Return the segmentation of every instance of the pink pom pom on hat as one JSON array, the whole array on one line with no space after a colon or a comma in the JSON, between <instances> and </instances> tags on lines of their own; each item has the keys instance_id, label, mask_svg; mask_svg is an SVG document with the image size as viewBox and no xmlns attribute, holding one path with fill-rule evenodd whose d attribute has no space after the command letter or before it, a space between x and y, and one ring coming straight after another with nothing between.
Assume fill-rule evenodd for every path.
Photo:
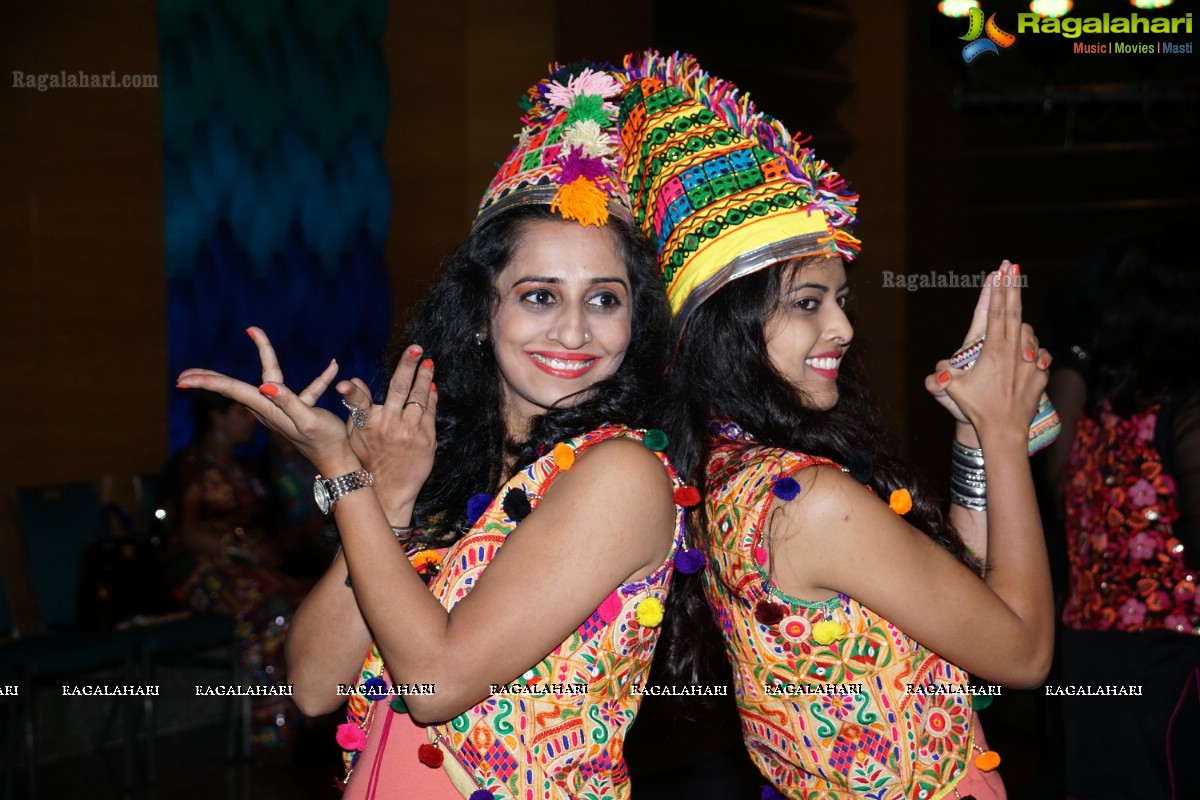
<instances>
[{"instance_id":1,"label":"pink pom pom on hat","mask_svg":"<svg viewBox=\"0 0 1200 800\"><path fill-rule=\"evenodd\" d=\"M551 74L528 90L520 105L525 110L518 142L485 191L474 225L480 225L508 208L525 205L546 205L564 217L588 225L605 225L611 212L632 220L627 193L619 177L620 157L615 100L623 87L609 68L588 63L554 67Z\"/></svg>"}]
</instances>

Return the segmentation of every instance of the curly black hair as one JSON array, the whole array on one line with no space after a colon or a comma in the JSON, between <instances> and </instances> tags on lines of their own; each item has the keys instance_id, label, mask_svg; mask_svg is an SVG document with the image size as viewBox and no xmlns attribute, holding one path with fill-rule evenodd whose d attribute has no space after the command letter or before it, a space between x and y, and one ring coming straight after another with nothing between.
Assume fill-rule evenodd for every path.
<instances>
[{"instance_id":1,"label":"curly black hair","mask_svg":"<svg viewBox=\"0 0 1200 800\"><path fill-rule=\"evenodd\" d=\"M609 422L653 428L662 396L669 314L654 255L646 239L629 223L613 214L607 225L629 274L631 339L617 372L594 385L580 402L561 406L535 418L524 442L507 441L501 405L500 372L491 346L477 342L475 333L488 330L498 298L494 280L516 254L529 224L540 220L575 225L541 205L529 205L511 209L477 226L449 260L410 321L392 340L387 358L389 379L406 347L416 342L435 363L438 392L437 427L437 459L416 500L414 519L438 543L453 543L469 528L467 501L479 492L494 495L509 477L560 442ZM505 475L504 463L514 464Z\"/></svg>"}]
</instances>

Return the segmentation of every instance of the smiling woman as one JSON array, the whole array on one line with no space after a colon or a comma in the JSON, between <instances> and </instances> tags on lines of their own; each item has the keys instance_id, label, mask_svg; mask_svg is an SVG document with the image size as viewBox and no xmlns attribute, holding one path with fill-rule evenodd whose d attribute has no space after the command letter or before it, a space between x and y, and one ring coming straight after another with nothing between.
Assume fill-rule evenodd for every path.
<instances>
[{"instance_id":1,"label":"smiling woman","mask_svg":"<svg viewBox=\"0 0 1200 800\"><path fill-rule=\"evenodd\" d=\"M352 414L346 423L313 405L336 378L336 363L297 395L288 389L265 332L250 329L263 362L263 385L257 388L204 370L187 370L180 381L233 395L291 441L320 469L344 548L297 613L287 649L296 702L306 713L327 713L349 699L347 722L337 732L347 759L347 798L624 798L630 794L623 741L641 701L631 687L645 683L683 530L681 502L690 502L665 457L662 432L647 432L663 372L667 312L652 253L630 223L624 189L615 178L615 80L607 73L578 68L560 71L531 89L518 145L489 188L472 232L450 261L396 345L386 397L377 402L357 378L336 384ZM432 693L406 692L413 685L432 685Z\"/></svg>"},{"instance_id":2,"label":"smiling woman","mask_svg":"<svg viewBox=\"0 0 1200 800\"><path fill-rule=\"evenodd\" d=\"M489 330L501 379L502 403L510 436L526 431L530 417L548 412L567 397L582 392L616 372L630 343L630 282L610 229L547 220L527 224L512 263L497 277L497 299Z\"/></svg>"},{"instance_id":3,"label":"smiling woman","mask_svg":"<svg viewBox=\"0 0 1200 800\"><path fill-rule=\"evenodd\" d=\"M705 496L688 532L709 559L697 585L682 577L675 592L701 592L714 611L731 665L743 737L751 758L770 783L762 798L1000 798L1004 790L972 709L969 671L993 682L1026 687L1041 681L1052 651L1053 607L1046 557L1026 454L1027 430L1045 380L1031 328L1021 322L1018 282L983 289L967 339L988 334L971 372L941 363L925 386L956 419L960 473L975 494L946 514L931 491L886 446L887 437L853 362L845 264L859 249L850 232L858 202L837 173L727 82L708 75L689 57L646 53L627 60L631 82L621 106L624 169L643 228L657 238L678 338L670 371L668 412L676 462ZM978 503L981 496L1006 512L993 517ZM1003 262L1000 274L1015 279L1018 266Z\"/></svg>"},{"instance_id":4,"label":"smiling woman","mask_svg":"<svg viewBox=\"0 0 1200 800\"><path fill-rule=\"evenodd\" d=\"M768 359L775 370L791 384L810 408L831 409L838 401L838 369L853 337L853 329L844 311L849 297L844 264L840 259L818 258L794 262L786 268L780 293L767 318L764 334Z\"/></svg>"}]
</instances>

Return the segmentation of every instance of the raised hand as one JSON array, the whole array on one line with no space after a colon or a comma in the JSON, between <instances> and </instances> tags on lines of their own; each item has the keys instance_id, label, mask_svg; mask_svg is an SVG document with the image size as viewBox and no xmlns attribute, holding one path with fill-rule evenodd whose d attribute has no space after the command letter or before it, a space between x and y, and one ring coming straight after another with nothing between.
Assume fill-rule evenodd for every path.
<instances>
[{"instance_id":1,"label":"raised hand","mask_svg":"<svg viewBox=\"0 0 1200 800\"><path fill-rule=\"evenodd\" d=\"M1005 259L998 270L989 274L981 291L966 335L963 340L964 345L978 340L986 334L993 294L1015 287L1003 287L1002 282L1007 277L1012 279L1011 283L1016 284L1020 269ZM970 365L964 368L954 368L949 359L942 359L935 366L935 371L925 378L925 389L962 425L969 425L970 421L947 390L952 381L966 372ZM1047 351L1040 349L1031 325L1023 325L1023 331L1020 355L1023 360L1036 362L1038 368L1044 370L1048 368L1051 358ZM1019 305L1019 287L1017 301Z\"/></svg>"},{"instance_id":2,"label":"raised hand","mask_svg":"<svg viewBox=\"0 0 1200 800\"><path fill-rule=\"evenodd\" d=\"M376 475L375 491L393 524L406 524L412 505L432 468L436 447L436 417L437 391L433 380L434 366L431 359L421 359L422 348L414 344L405 351L392 376L384 404L373 404L368 387L358 378L339 382L335 388L349 408L358 409L360 425L351 418L347 425L351 445L362 464Z\"/></svg>"},{"instance_id":3,"label":"raised hand","mask_svg":"<svg viewBox=\"0 0 1200 800\"><path fill-rule=\"evenodd\" d=\"M1047 379L1045 372L1050 356L1044 349L1039 350L1031 326L1023 323L1020 288L1016 279L990 289L986 313L986 338L978 357L969 370L954 370L948 367L933 378L953 402L964 419L972 423L982 439L987 430L1025 437ZM1019 267L1004 265L1000 277L1019 277ZM951 380L942 379L946 373L951 373Z\"/></svg>"},{"instance_id":4,"label":"raised hand","mask_svg":"<svg viewBox=\"0 0 1200 800\"><path fill-rule=\"evenodd\" d=\"M298 394L293 393L286 385L274 350L265 332L255 326L246 330L257 346L262 366L262 384L258 387L214 371L196 368L187 369L180 374L177 385L181 388L199 388L219 393L247 407L267 427L285 437L325 475L339 475L357 468L357 462L342 420L330 412L315 406L316 400L324 393L336 376L337 362L332 360L324 371Z\"/></svg>"}]
</instances>

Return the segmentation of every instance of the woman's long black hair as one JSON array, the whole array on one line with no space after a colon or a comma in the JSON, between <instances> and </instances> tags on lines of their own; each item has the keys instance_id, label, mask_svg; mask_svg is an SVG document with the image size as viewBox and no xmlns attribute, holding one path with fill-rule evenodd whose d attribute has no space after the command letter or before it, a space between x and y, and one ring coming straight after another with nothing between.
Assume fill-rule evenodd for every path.
<instances>
[{"instance_id":1,"label":"woman's long black hair","mask_svg":"<svg viewBox=\"0 0 1200 800\"><path fill-rule=\"evenodd\" d=\"M761 444L828 458L846 467L883 499L896 489L907 488L912 494L913 508L904 518L970 567L978 568L925 478L893 456L886 426L867 392L861 362L852 348L839 366L839 402L828 411L807 407L797 389L769 363L764 328L771 314L781 302L782 287L790 269L804 269L805 259L781 263L733 281L699 306L690 316L673 358L668 380L670 397L665 425L671 441L670 454L680 474L706 494L704 467L708 450L708 421L714 417L733 420ZM685 679L693 675L696 655L687 635L675 626L705 626L707 613L698 575L676 577L663 652L674 677ZM707 553L706 521L702 504L689 515L688 544Z\"/></svg>"},{"instance_id":2,"label":"woman's long black hair","mask_svg":"<svg viewBox=\"0 0 1200 800\"><path fill-rule=\"evenodd\" d=\"M652 416L661 403L669 312L653 252L643 236L629 223L613 214L608 223L618 255L628 268L631 336L624 358L614 374L595 385L581 403L559 407L534 419L525 442L506 442L501 402L500 376L491 341L477 342L476 332L488 331L498 297L494 280L516 254L529 224L541 220L575 225L543 206L522 206L503 213L477 227L453 255L401 334L393 339L387 359L389 379L406 347L416 342L434 362L438 389L437 428L437 457L416 501L414 521L441 543L453 542L468 529L467 500L479 493L495 494L512 473L549 451L555 444L609 422L651 428L658 422ZM504 475L505 456L515 457L513 470Z\"/></svg>"}]
</instances>

